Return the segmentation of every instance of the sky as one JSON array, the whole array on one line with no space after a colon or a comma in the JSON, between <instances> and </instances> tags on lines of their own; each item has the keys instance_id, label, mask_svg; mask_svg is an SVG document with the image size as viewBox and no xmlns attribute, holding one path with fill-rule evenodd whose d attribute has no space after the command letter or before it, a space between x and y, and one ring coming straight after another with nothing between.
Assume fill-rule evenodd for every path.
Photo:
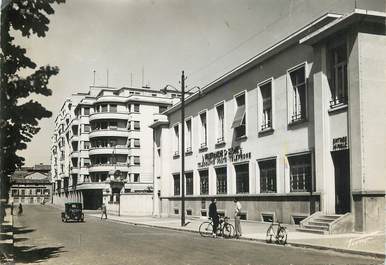
<instances>
[{"instance_id":1,"label":"sky","mask_svg":"<svg viewBox=\"0 0 386 265\"><path fill-rule=\"evenodd\" d=\"M49 30L45 38L22 38L16 34L17 43L26 48L28 54L39 66L44 65L58 66L60 70L58 75L50 79L49 86L53 91L53 95L49 97L33 97L53 113L52 118L40 121L41 130L28 145L27 149L17 153L26 158L25 165L30 166L40 163L50 163L50 150L55 118L65 99L73 93L88 91L89 86L93 84L93 73L95 69L95 84L103 86L107 85L107 70L108 74L108 85L113 87L149 85L152 89L160 89L168 83L177 87L183 69L188 78L186 82L188 87L203 86L314 20L328 12L344 14L353 11L355 7L364 9L385 10L385 0L221 0L67 0L65 4L54 5L55 14L50 16Z\"/></svg>"}]
</instances>

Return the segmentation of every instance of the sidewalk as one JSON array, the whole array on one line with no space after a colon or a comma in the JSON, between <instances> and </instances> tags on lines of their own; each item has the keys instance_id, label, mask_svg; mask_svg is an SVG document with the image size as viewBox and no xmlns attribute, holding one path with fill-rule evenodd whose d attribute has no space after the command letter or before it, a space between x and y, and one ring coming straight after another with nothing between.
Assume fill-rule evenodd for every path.
<instances>
[{"instance_id":1,"label":"sidewalk","mask_svg":"<svg viewBox=\"0 0 386 265\"><path fill-rule=\"evenodd\" d=\"M385 259L385 236L382 232L376 233L352 233L332 235L321 235L296 231L297 225L285 225L288 230L288 245L295 247L301 247L318 249L323 250L331 250L339 252L362 255ZM199 225L206 219L186 219L187 224L185 227L181 227L180 219L175 218L135 217L109 215L107 220L131 224L185 231L198 233ZM266 231L269 225L266 223L246 221L242 221L242 228L243 234L241 239L248 240L252 240L265 243L265 239ZM100 218L100 214L90 213L89 216Z\"/></svg>"},{"instance_id":2,"label":"sidewalk","mask_svg":"<svg viewBox=\"0 0 386 265\"><path fill-rule=\"evenodd\" d=\"M13 264L13 246L14 242L13 235L13 218L11 214L11 210L10 208L6 208L6 215L3 222L1 223L0 230L0 264Z\"/></svg>"}]
</instances>

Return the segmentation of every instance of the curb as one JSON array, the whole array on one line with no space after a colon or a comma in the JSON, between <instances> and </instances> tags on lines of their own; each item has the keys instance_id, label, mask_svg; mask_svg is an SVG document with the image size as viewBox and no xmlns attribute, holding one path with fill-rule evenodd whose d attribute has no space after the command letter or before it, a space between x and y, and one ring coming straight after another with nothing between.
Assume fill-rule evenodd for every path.
<instances>
[{"instance_id":1,"label":"curb","mask_svg":"<svg viewBox=\"0 0 386 265\"><path fill-rule=\"evenodd\" d=\"M14 224L13 219L13 215L11 215L11 210L7 209L6 208L7 214L10 218L9 222L1 224L2 228L4 226L9 226L11 227L11 231L5 232L0 232L4 235L11 238L4 239L0 239L1 246L2 245L3 245L0 249L0 253L2 256L1 264L7 264L11 265L15 264L14 257L14 239L13 226Z\"/></svg>"},{"instance_id":2,"label":"curb","mask_svg":"<svg viewBox=\"0 0 386 265\"><path fill-rule=\"evenodd\" d=\"M332 251L340 253L357 255L375 258L380 259L385 259L386 255L381 253L374 252L368 251L354 250L334 247L330 247L303 243L291 242L287 242L287 246L295 248L304 248L318 250ZM108 221L117 223L134 225L135 226L140 226L154 228L168 229L169 230L180 231L194 233L199 233L199 231L174 227L167 227L158 225L146 224L129 221L124 221L113 219L108 219ZM241 236L238 240L249 241L253 241L262 244L266 244L265 240L261 239L245 237ZM87 215L94 218L99 218L95 216Z\"/></svg>"}]
</instances>

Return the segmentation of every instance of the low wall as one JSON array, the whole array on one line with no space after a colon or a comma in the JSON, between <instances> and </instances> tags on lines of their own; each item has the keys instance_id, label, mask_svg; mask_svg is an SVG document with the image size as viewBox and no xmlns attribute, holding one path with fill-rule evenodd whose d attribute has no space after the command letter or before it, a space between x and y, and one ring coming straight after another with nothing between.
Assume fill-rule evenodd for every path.
<instances>
[{"instance_id":1,"label":"low wall","mask_svg":"<svg viewBox=\"0 0 386 265\"><path fill-rule=\"evenodd\" d=\"M120 205L120 214L122 215L133 216L148 216L152 215L153 209L153 194L151 193L127 193L125 194L121 194L120 197L121 204Z\"/></svg>"},{"instance_id":2,"label":"low wall","mask_svg":"<svg viewBox=\"0 0 386 265\"><path fill-rule=\"evenodd\" d=\"M296 223L295 222L294 218L304 218L316 211L320 211L320 195L313 195L297 193L298 194L277 194L261 196L237 196L242 206L241 212L245 215L245 220L258 221L263 221L263 215L273 215L274 220L290 224ZM210 197L195 197L185 197L185 202L186 216L194 218L207 217L208 213L208 210L211 199ZM227 216L233 218L234 208L233 197L229 196L216 196L217 202L217 210ZM168 216L177 216L180 214L181 202L179 197L170 198L164 203L168 203L168 207L165 207L168 212ZM163 216L167 215L163 211ZM204 211L206 215L202 215Z\"/></svg>"},{"instance_id":3,"label":"low wall","mask_svg":"<svg viewBox=\"0 0 386 265\"><path fill-rule=\"evenodd\" d=\"M120 195L120 203L116 202L108 202L106 205L107 213L115 215L136 216L148 216L152 215L153 207L153 193L125 193Z\"/></svg>"}]
</instances>

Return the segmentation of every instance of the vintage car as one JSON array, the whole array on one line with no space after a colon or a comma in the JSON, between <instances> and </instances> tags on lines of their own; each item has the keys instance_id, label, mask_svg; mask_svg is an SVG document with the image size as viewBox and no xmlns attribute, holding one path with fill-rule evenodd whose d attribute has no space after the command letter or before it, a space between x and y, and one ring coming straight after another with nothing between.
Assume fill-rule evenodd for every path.
<instances>
[{"instance_id":1,"label":"vintage car","mask_svg":"<svg viewBox=\"0 0 386 265\"><path fill-rule=\"evenodd\" d=\"M70 220L76 221L79 222L83 222L84 220L84 213L82 213L82 203L72 202L68 203L65 203L65 211L61 213L61 216L62 222L67 222Z\"/></svg>"}]
</instances>

